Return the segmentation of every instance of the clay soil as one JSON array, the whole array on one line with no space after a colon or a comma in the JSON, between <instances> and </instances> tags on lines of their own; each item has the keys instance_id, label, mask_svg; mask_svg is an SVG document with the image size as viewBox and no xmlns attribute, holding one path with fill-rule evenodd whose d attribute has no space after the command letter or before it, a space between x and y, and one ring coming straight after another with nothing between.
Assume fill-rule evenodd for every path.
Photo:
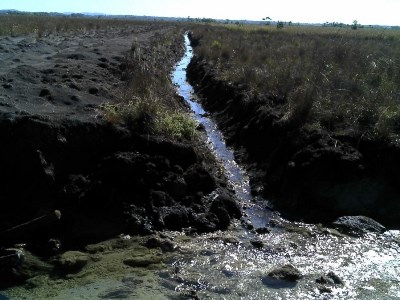
<instances>
[{"instance_id":1,"label":"clay soil","mask_svg":"<svg viewBox=\"0 0 400 300\"><path fill-rule=\"evenodd\" d=\"M349 134L338 135L328 131L305 126L301 123L290 124L282 118L282 99L272 95L251 96L249 88L239 82L229 82L221 78L215 67L205 59L196 55L188 67L188 77L197 92L203 96L202 101L204 108L211 112L230 145L234 147L237 159L246 166L251 178L250 183L254 194L258 194L270 199L275 208L289 218L314 222L328 223L341 216L352 215L363 215L371 217L386 225L398 227L399 223L399 149L398 145L377 139L356 139ZM304 123L307 115L299 119Z\"/></svg>"},{"instance_id":2,"label":"clay soil","mask_svg":"<svg viewBox=\"0 0 400 300\"><path fill-rule=\"evenodd\" d=\"M0 36L0 169L0 247L2 251L16 244L26 244L25 248L42 257L51 257L67 250L81 249L90 242L102 241L122 233L145 235L164 229L181 230L185 228L197 232L207 232L227 228L232 218L241 216L240 210L231 191L226 186L226 180L218 171L201 138L193 141L172 139L149 134L117 122L111 123L105 117L100 105L117 101L126 84L127 72L136 72L128 68L127 54L132 50L132 44L143 49L142 60L151 59L152 41L169 34L175 34L175 41L165 50L160 69L171 69L182 55L183 29L173 24L154 24L148 23L127 28L56 33L40 37L36 35L12 37ZM61 220L10 231L15 226L52 213L56 210L61 211ZM2 278L9 278L7 285L27 279L31 274L15 272L15 265L11 263L1 267ZM170 84L169 94L164 95L178 107L183 107Z\"/></svg>"}]
</instances>

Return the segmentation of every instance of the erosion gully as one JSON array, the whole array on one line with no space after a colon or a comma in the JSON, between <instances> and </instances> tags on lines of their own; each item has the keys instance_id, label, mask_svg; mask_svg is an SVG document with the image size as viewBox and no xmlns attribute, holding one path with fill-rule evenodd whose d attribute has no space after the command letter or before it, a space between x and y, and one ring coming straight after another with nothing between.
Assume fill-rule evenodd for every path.
<instances>
[{"instance_id":1,"label":"erosion gully","mask_svg":"<svg viewBox=\"0 0 400 300\"><path fill-rule=\"evenodd\" d=\"M29 289L25 287L17 287L0 293L0 299L87 299L400 299L400 232L392 230L380 235L368 234L361 238L350 237L319 225L288 221L265 208L267 201L252 198L246 173L235 162L232 150L226 147L223 136L213 121L203 109L191 86L186 80L186 69L193 55L193 50L187 35L185 35L185 54L172 73L172 81L176 85L178 93L190 104L195 119L205 127L210 148L224 167L231 184L244 208L245 221L237 221L226 231L193 236L179 232L167 232L162 234L171 238L177 247L174 252L158 253L164 263L144 268L117 269L118 254L105 251L98 260L101 267L83 270L73 278L55 279L44 277L40 282ZM290 263L303 274L303 278L293 283L276 280L262 280L269 270ZM319 279L332 271L344 284L323 284ZM120 239L132 239L132 243L126 251L132 251L132 247L140 252L142 248L134 248L135 238L121 235ZM268 227L264 234L259 234L250 229L249 222L255 228ZM269 222L280 226L269 227ZM111 272L107 262L114 266ZM93 274L102 269L102 274Z\"/></svg>"}]
</instances>

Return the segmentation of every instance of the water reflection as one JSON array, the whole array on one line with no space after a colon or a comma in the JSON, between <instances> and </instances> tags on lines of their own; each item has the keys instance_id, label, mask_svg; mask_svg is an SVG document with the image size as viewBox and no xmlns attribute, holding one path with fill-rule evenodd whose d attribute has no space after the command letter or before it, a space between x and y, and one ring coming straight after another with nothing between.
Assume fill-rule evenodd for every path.
<instances>
[{"instance_id":1,"label":"water reflection","mask_svg":"<svg viewBox=\"0 0 400 300\"><path fill-rule=\"evenodd\" d=\"M187 276L195 280L205 281L209 283L197 287L200 298L213 299L398 299L400 295L400 255L399 245L392 237L399 236L399 232L393 231L383 235L368 235L363 238L357 238L327 234L317 226L293 222L290 228L261 235L245 230L237 224L230 233L236 242L227 242L227 233L205 235L189 239L185 238L179 243L181 235L176 236L176 240L181 246L183 259L179 269L182 277ZM248 177L236 163L232 151L226 146L222 135L213 121L207 117L186 77L186 69L193 55L188 36L185 35L186 54L173 73L173 82L177 86L179 94L183 96L193 110L195 119L205 127L211 147L226 169L226 173L241 201L251 203L251 197ZM298 283L290 283L271 279L264 275L273 267L290 263L297 267L304 276ZM270 212L253 203L247 211L255 227L263 227L271 216ZM345 283L324 285L318 282L318 278L333 273ZM261 247L256 248L251 244L251 239L257 239Z\"/></svg>"}]
</instances>

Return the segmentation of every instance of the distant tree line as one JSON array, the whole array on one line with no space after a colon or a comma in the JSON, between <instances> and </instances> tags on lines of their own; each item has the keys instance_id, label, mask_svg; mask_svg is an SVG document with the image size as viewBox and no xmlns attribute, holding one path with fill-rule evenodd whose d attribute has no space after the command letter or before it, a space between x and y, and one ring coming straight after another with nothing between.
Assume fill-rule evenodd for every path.
<instances>
[{"instance_id":1,"label":"distant tree line","mask_svg":"<svg viewBox=\"0 0 400 300\"><path fill-rule=\"evenodd\" d=\"M351 27L351 29L356 30L359 28L364 28L364 25L359 24L357 20L354 20L352 24L346 24L338 22L326 22L322 25L325 27L333 27L346 28Z\"/></svg>"},{"instance_id":2,"label":"distant tree line","mask_svg":"<svg viewBox=\"0 0 400 300\"><path fill-rule=\"evenodd\" d=\"M188 22L201 23L217 23L217 20L210 18L191 18L189 15L187 19Z\"/></svg>"}]
</instances>

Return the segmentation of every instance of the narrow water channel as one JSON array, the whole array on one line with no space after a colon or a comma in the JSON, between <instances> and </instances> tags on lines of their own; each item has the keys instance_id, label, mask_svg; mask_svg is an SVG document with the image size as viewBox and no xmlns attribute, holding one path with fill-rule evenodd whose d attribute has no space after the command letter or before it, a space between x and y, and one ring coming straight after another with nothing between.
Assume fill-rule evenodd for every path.
<instances>
[{"instance_id":1,"label":"narrow water channel","mask_svg":"<svg viewBox=\"0 0 400 300\"><path fill-rule=\"evenodd\" d=\"M186 70L193 56L193 50L190 44L189 37L185 33L185 54L181 61L177 64L175 69L172 74L172 82L177 88L178 92L191 107L194 119L204 126L207 134L208 141L212 151L224 167L225 173L237 196L242 203L246 208L246 214L252 224L256 228L265 227L268 223L271 213L269 210L253 202L253 198L250 191L249 178L241 167L235 162L233 150L227 147L223 136L216 124L207 114L205 110L201 107L200 101L195 93L193 88L187 80ZM264 203L261 200L257 203Z\"/></svg>"},{"instance_id":2,"label":"narrow water channel","mask_svg":"<svg viewBox=\"0 0 400 300\"><path fill-rule=\"evenodd\" d=\"M187 33L185 39L185 55L177 65L172 75L173 83L177 86L178 92L190 105L195 119L205 127L211 148L224 167L227 175L240 201L245 205L251 203L246 212L255 228L264 227L272 217L279 225L280 230L273 230L266 234L257 234L242 227L239 222L230 231L199 236L191 239L183 238L180 247L188 252L173 260L172 266L178 266L182 275L192 279L177 286L176 290L197 289L201 299L400 299L400 231L389 231L382 235L369 234L362 238L356 238L343 235L317 225L290 222L273 215L270 211L254 203L250 192L249 181L245 173L235 161L232 150L226 147L223 137L213 120L208 117L193 89L186 79L186 69L193 56L193 51ZM262 281L268 270L290 263L300 270L304 277L297 283ZM333 273L342 280L344 284L321 284L320 278ZM254 247L254 240L261 243L262 247ZM182 236L176 236L178 244Z\"/></svg>"}]
</instances>

